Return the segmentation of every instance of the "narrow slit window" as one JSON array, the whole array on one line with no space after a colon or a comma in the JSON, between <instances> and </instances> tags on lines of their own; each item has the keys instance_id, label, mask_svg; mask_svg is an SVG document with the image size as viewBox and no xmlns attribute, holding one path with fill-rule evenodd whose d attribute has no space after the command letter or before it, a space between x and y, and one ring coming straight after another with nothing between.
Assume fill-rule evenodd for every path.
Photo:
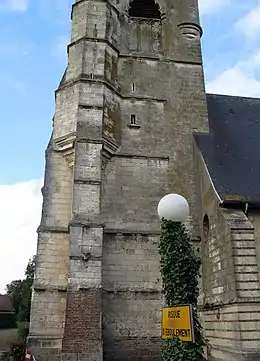
<instances>
[{"instance_id":1,"label":"narrow slit window","mask_svg":"<svg viewBox=\"0 0 260 361\"><path fill-rule=\"evenodd\" d=\"M135 83L133 83L132 86L132 91L135 91Z\"/></svg>"},{"instance_id":2,"label":"narrow slit window","mask_svg":"<svg viewBox=\"0 0 260 361\"><path fill-rule=\"evenodd\" d=\"M136 115L135 114L131 114L131 116L130 121L131 125L136 125Z\"/></svg>"}]
</instances>

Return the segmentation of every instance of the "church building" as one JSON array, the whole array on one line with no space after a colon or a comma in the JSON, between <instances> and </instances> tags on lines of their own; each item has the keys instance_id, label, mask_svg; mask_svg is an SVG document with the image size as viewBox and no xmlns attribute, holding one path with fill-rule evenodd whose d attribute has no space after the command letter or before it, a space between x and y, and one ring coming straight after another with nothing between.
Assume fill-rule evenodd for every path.
<instances>
[{"instance_id":1,"label":"church building","mask_svg":"<svg viewBox=\"0 0 260 361\"><path fill-rule=\"evenodd\" d=\"M46 163L41 224L38 229L37 261L33 291L28 346L39 361L158 361L160 357L162 307L164 302L161 292L158 252L156 242L160 233L160 224L157 214L157 203L167 193L179 193L188 200L191 211L187 226L195 247L200 248L202 268L200 307L205 338L208 343L207 358L211 361L260 361L260 290L259 286L260 248L260 171L258 156L260 152L260 100L256 99L206 94L205 89L201 49L202 31L197 0L75 0L71 14L72 24L71 39L68 48L68 64L55 95L56 101L52 133L46 152Z\"/></svg>"}]
</instances>

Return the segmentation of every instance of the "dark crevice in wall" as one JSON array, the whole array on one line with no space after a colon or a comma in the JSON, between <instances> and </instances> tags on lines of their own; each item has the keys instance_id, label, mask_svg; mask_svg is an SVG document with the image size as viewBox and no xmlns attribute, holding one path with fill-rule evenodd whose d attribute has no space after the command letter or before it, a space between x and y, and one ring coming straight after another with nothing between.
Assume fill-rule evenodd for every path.
<instances>
[{"instance_id":1,"label":"dark crevice in wall","mask_svg":"<svg viewBox=\"0 0 260 361\"><path fill-rule=\"evenodd\" d=\"M139 18L160 19L161 19L161 15L159 7L158 3L157 5L154 0L133 0L130 4L129 12L129 16L132 17Z\"/></svg>"}]
</instances>

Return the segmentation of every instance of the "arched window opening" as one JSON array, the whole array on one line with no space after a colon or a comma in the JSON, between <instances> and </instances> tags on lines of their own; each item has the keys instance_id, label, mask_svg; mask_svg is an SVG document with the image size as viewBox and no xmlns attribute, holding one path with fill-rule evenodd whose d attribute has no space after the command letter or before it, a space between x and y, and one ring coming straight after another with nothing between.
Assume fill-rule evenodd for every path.
<instances>
[{"instance_id":1,"label":"arched window opening","mask_svg":"<svg viewBox=\"0 0 260 361\"><path fill-rule=\"evenodd\" d=\"M134 0L130 3L129 14L130 17L139 18L157 19L159 20L161 19L161 15L160 11L159 6L154 0Z\"/></svg>"}]
</instances>

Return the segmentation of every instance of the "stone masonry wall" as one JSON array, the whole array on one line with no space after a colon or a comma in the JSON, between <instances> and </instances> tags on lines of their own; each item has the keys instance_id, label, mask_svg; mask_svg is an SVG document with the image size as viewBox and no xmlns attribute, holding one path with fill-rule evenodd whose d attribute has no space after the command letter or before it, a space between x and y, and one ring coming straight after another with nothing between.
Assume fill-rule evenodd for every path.
<instances>
[{"instance_id":1,"label":"stone masonry wall","mask_svg":"<svg viewBox=\"0 0 260 361\"><path fill-rule=\"evenodd\" d=\"M109 26L110 22L117 25L117 15L108 3L97 1L78 1L73 8L73 17L72 42L69 48L72 54L78 54L77 48L79 48L81 60L81 67L75 70L73 81L80 83L80 90L76 126L74 179L72 213L72 219L70 226L69 271L66 316L64 336L62 346L63 359L78 360L79 357L85 360L102 360L103 356L102 325L102 270L103 224L100 218L101 206L101 195L102 169L109 160L113 152L118 148L120 140L120 123L119 113L120 114L118 97L115 93L116 68L118 52L115 47L117 39L114 29ZM72 60L72 66L68 66L67 74L74 69ZM70 78L66 78L67 85L71 82ZM97 218L96 222L90 221ZM85 18L81 14L85 14Z\"/></svg>"},{"instance_id":2,"label":"stone masonry wall","mask_svg":"<svg viewBox=\"0 0 260 361\"><path fill-rule=\"evenodd\" d=\"M139 156L127 157L119 156L113 158L110 164L108 164L105 175L105 180L102 185L102 212L106 221L106 228L118 230L119 233L121 229L136 232L140 230L158 231L158 220L155 212L157 204L157 200L164 191L168 191L166 180L169 160L167 158L137 157Z\"/></svg>"},{"instance_id":3,"label":"stone masonry wall","mask_svg":"<svg viewBox=\"0 0 260 361\"><path fill-rule=\"evenodd\" d=\"M153 241L158 238L159 224L156 210L159 199L168 192L178 192L187 197L191 205L192 213L196 214L196 206L194 201L195 182L192 158L193 147L191 134L194 128L207 131L206 103L200 53L200 38L196 36L187 44L178 28L178 19L171 14L169 9L172 5L170 1L159 1L161 8L166 10L166 20L161 24L129 23L125 16L120 17L121 30L120 51L118 59L118 81L120 93L121 146L103 171L101 190L101 219L105 226L103 248L103 321L104 359L109 360L151 359L157 360L159 355L161 312L163 303L160 291L157 248ZM175 36L176 52L172 51L167 31ZM182 9L190 9L190 2L187 1ZM158 34L160 25L161 40ZM186 12L188 22L190 13ZM131 26L132 33L127 32Z\"/></svg>"},{"instance_id":4,"label":"stone masonry wall","mask_svg":"<svg viewBox=\"0 0 260 361\"><path fill-rule=\"evenodd\" d=\"M152 360L157 360L160 334L161 309L163 305L163 300L160 293L159 272L159 261L157 249L155 242L158 238L147 235L124 233L125 234L106 233L104 238L103 259L103 320L104 356L104 360L129 360L135 358L139 358L148 357Z\"/></svg>"},{"instance_id":5,"label":"stone masonry wall","mask_svg":"<svg viewBox=\"0 0 260 361\"><path fill-rule=\"evenodd\" d=\"M49 253L51 240L55 238L58 246L63 240L63 251L59 254L57 270L53 275L39 263L37 268L32 310L34 315L41 309L36 294L37 283L42 278L48 283L58 279L54 288L41 293L41 303L45 304L54 297L53 304L48 308L55 313L53 320L53 334L37 316L32 317L30 334L32 338L38 320L37 342L40 349L36 353L37 359L52 359L55 353L62 354L62 360L102 360L103 356L107 360L151 359L158 360L162 299L160 292L157 251L154 242L158 236L159 224L156 209L158 200L169 191L183 194L190 202L193 219L197 211L195 199L195 170L193 166L193 148L191 132L195 129L207 131L207 117L200 42L201 31L198 21L198 4L192 0L175 1L174 6L171 0L158 0L162 15L161 22L137 24L139 38L135 40L136 32L129 36L130 21L127 16L129 1L113 1L77 0L73 6L71 43L68 48L68 66L56 95L56 108L52 144L54 155L60 157L60 164L52 168L46 179L46 186L50 193L66 194L69 186L69 198L61 209L56 197L45 206L45 216L52 222L58 222L50 238L41 235L44 252ZM49 339L48 347L44 340L46 332ZM38 255L40 259L41 246L39 240ZM49 313L43 311L42 318Z\"/></svg>"},{"instance_id":6,"label":"stone masonry wall","mask_svg":"<svg viewBox=\"0 0 260 361\"><path fill-rule=\"evenodd\" d=\"M208 339L211 351L209 360L214 361L227 360L232 361L257 360L259 353L255 342L260 336L258 315L260 304L260 294L257 258L257 244L253 225L250 221L252 216L246 216L242 210L219 208L220 201L215 192L209 177L202 157L195 147L196 161L201 178L199 183L201 198L201 210L200 215L201 221L202 257L203 263L202 267L203 283L203 326L206 340Z\"/></svg>"},{"instance_id":7,"label":"stone masonry wall","mask_svg":"<svg viewBox=\"0 0 260 361\"><path fill-rule=\"evenodd\" d=\"M258 267L257 272L260 277L260 214L258 210L250 209L248 211L248 217L254 228L254 234L256 249L257 267ZM256 277L256 273L255 276L253 277Z\"/></svg>"},{"instance_id":8,"label":"stone masonry wall","mask_svg":"<svg viewBox=\"0 0 260 361\"><path fill-rule=\"evenodd\" d=\"M46 163L45 180L43 190L43 206L41 224L38 230L38 240L35 277L31 309L30 332L28 343L28 347L33 348L35 356L40 360L45 358L50 349L53 351L53 358L60 353L65 320L66 299L66 295L68 271L68 253L69 245L68 224L71 218L72 180L72 170L67 159L61 154L53 149L53 143L52 139L46 153Z\"/></svg>"}]
</instances>

